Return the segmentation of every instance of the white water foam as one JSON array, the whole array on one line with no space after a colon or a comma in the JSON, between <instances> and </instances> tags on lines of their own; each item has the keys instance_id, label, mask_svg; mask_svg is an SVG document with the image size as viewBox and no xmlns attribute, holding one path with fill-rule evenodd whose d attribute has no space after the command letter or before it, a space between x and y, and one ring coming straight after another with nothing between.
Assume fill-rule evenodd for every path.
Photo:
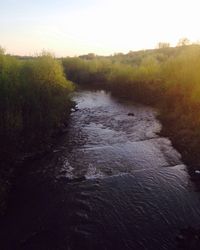
<instances>
[{"instance_id":1,"label":"white water foam","mask_svg":"<svg viewBox=\"0 0 200 250\"><path fill-rule=\"evenodd\" d=\"M68 160L66 158L65 160L62 167L60 169L59 176L57 177L65 177L69 179L73 179L74 177L73 171L74 169L70 164Z\"/></svg>"},{"instance_id":2,"label":"white water foam","mask_svg":"<svg viewBox=\"0 0 200 250\"><path fill-rule=\"evenodd\" d=\"M96 179L105 177L106 175L104 174L92 164L90 163L87 170L87 174L86 172L85 177L87 179Z\"/></svg>"}]
</instances>

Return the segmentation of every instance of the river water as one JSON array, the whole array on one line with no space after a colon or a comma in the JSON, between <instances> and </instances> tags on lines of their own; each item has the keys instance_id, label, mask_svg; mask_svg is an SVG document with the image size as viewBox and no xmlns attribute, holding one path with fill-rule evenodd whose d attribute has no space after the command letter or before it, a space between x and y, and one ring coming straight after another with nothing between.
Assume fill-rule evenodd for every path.
<instances>
[{"instance_id":1,"label":"river water","mask_svg":"<svg viewBox=\"0 0 200 250\"><path fill-rule=\"evenodd\" d=\"M10 237L13 243L6 244L15 249L29 249L108 250L122 249L145 250L176 249L176 237L182 229L189 226L196 227L200 225L200 195L195 190L184 165L181 160L180 154L173 148L169 139L158 135L161 129L161 125L157 119L155 110L150 107L130 103L122 99L116 100L110 94L103 91L80 91L75 94L74 99L77 103L78 110L71 115L68 131L52 154L31 164L28 177L18 188L17 195L18 207L13 211L5 223L13 225L7 228L3 238ZM38 181L37 185L30 184L29 178L34 178ZM46 180L44 176L49 176L48 185L44 184Z\"/></svg>"}]
</instances>

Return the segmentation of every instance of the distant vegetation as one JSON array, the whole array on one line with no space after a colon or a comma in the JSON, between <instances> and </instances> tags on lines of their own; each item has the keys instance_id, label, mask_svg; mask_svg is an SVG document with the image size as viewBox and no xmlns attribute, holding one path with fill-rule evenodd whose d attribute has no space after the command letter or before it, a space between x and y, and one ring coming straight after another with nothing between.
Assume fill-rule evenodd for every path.
<instances>
[{"instance_id":1,"label":"distant vegetation","mask_svg":"<svg viewBox=\"0 0 200 250\"><path fill-rule=\"evenodd\" d=\"M70 80L74 81L82 85L88 85L96 87L104 88L111 91L115 95L127 97L137 101L156 106L160 111L160 118L165 126L163 132L172 137L173 141L183 154L185 160L195 168L199 168L200 164L199 148L200 144L200 45L188 45L188 39L182 39L176 48L170 48L168 43L160 43L158 49L141 51L135 52L131 52L125 55L121 53L108 57L88 56L83 56L80 58L63 58L63 64L66 74Z\"/></svg>"},{"instance_id":2,"label":"distant vegetation","mask_svg":"<svg viewBox=\"0 0 200 250\"><path fill-rule=\"evenodd\" d=\"M27 153L33 152L37 150L45 148L49 142L52 135L56 130L64 122L65 114L69 112L70 104L69 94L73 89L72 83L68 80L65 77L61 63L49 54L45 52L35 58L24 59L19 60L12 56L5 55L4 50L0 47L0 155L1 159L0 178L0 201L6 189L5 184L18 156ZM0 202L0 206L3 204Z\"/></svg>"}]
</instances>

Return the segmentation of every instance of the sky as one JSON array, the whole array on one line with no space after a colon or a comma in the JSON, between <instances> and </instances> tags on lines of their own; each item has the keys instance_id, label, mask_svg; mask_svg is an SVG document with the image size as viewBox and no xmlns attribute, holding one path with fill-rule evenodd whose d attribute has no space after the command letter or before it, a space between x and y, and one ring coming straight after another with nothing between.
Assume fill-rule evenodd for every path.
<instances>
[{"instance_id":1,"label":"sky","mask_svg":"<svg viewBox=\"0 0 200 250\"><path fill-rule=\"evenodd\" d=\"M77 56L82 54L93 53L100 55L108 55L121 52L126 54L131 50L133 51L152 48L155 48L158 42L168 42L174 47L180 38L187 37L190 41L195 42L200 40L200 17L199 12L200 0L94 0L0 0L0 46L6 49L7 53L22 55L33 55L43 50L47 50L53 53L57 56Z\"/></svg>"}]
</instances>

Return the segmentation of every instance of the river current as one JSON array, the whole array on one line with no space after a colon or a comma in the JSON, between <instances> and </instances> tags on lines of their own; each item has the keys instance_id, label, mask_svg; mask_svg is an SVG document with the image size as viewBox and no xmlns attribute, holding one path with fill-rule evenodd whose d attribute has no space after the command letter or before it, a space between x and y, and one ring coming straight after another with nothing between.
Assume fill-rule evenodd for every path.
<instances>
[{"instance_id":1,"label":"river current","mask_svg":"<svg viewBox=\"0 0 200 250\"><path fill-rule=\"evenodd\" d=\"M77 234L75 238L81 245L85 244L93 249L98 248L102 249L172 249L175 244L174 236L177 235L179 229L200 223L200 207L199 196L193 192L189 178L179 153L173 148L169 139L158 136L162 126L156 118L156 113L152 108L139 105L134 105L122 100L118 101L103 91L93 92L79 92L75 98L78 106L78 111L72 114L68 142L74 144L71 152L67 153L61 170L63 175L71 179L85 176L86 180L80 183L71 184L76 188L72 194L73 202L83 204L75 213L80 222L72 226L72 233Z\"/></svg>"},{"instance_id":2,"label":"river current","mask_svg":"<svg viewBox=\"0 0 200 250\"><path fill-rule=\"evenodd\" d=\"M181 155L173 148L169 139L160 136L161 124L156 118L156 111L150 107L131 103L121 99L115 99L110 94L103 91L80 91L75 94L74 99L77 104L77 110L71 114L68 131L62 139L60 144L54 149L53 156L32 163L32 170L29 175L34 175L35 165L43 165L38 171L40 175L51 175L51 180L59 191L49 191L39 182L40 190L36 195L32 195L30 205L34 207L34 200L39 203L38 199L45 203L41 206L37 204L33 216L35 225L31 222L21 223L13 219L18 231L18 238L22 237L19 249L29 249L108 250L126 249L139 250L171 250L176 249L176 237L182 229L190 226L195 227L200 225L200 198L199 193L195 191L185 166L181 160ZM22 211L21 204L18 212L22 215L27 208ZM23 240L22 235L26 234L26 227L29 228L27 235ZM20 203L24 202L23 196ZM31 198L26 198L26 203ZM39 199L34 196L42 196Z\"/></svg>"}]
</instances>

